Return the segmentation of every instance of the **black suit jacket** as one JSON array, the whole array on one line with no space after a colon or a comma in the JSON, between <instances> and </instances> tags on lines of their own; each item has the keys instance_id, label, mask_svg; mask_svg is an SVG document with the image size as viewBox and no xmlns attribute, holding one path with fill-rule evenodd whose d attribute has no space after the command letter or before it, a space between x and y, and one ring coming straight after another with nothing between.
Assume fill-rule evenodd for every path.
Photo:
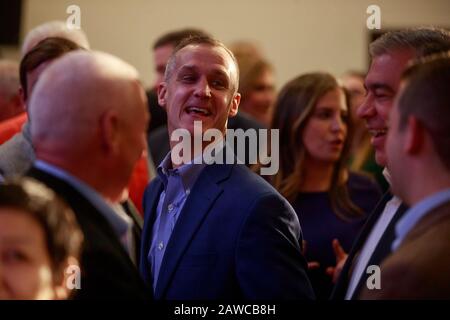
<instances>
[{"instance_id":1,"label":"black suit jacket","mask_svg":"<svg viewBox=\"0 0 450 320\"><path fill-rule=\"evenodd\" d=\"M392 195L388 190L384 195L368 218L353 245L349 253L346 261L331 295L331 300L341 300L345 299L346 294L356 258L359 254L367 239L379 218L384 210L387 203L392 197ZM395 233L395 223L401 218L408 208L402 203L395 213L394 216L388 225L374 251L367 265L379 265L391 252L391 245L394 239ZM364 273L359 282L352 296L352 299L359 296L359 293L367 278L367 274Z\"/></svg>"},{"instance_id":2,"label":"black suit jacket","mask_svg":"<svg viewBox=\"0 0 450 320\"><path fill-rule=\"evenodd\" d=\"M73 210L84 236L84 242L81 257L81 289L76 290L74 299L151 299L152 293L144 284L138 272L109 223L97 209L78 191L64 181L48 173L33 167L26 175L40 181L56 192Z\"/></svg>"}]
</instances>

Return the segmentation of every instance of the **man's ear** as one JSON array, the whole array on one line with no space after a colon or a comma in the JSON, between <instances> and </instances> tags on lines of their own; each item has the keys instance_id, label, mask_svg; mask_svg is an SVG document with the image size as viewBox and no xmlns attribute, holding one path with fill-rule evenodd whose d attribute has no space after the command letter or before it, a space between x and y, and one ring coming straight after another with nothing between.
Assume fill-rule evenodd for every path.
<instances>
[{"instance_id":1,"label":"man's ear","mask_svg":"<svg viewBox=\"0 0 450 320\"><path fill-rule=\"evenodd\" d=\"M241 98L241 94L240 93L236 93L232 99L230 108L229 113L229 117L234 117L238 113L238 109L240 102Z\"/></svg>"},{"instance_id":2,"label":"man's ear","mask_svg":"<svg viewBox=\"0 0 450 320\"><path fill-rule=\"evenodd\" d=\"M422 150L424 142L425 136L425 129L422 123L415 117L411 115L409 116L407 121L405 142L404 149L407 153L412 154L417 154Z\"/></svg>"},{"instance_id":3,"label":"man's ear","mask_svg":"<svg viewBox=\"0 0 450 320\"><path fill-rule=\"evenodd\" d=\"M119 147L120 149L119 142L119 118L117 112L114 110L108 110L101 116L100 121L100 131L101 145L104 151L108 152L120 152Z\"/></svg>"},{"instance_id":4,"label":"man's ear","mask_svg":"<svg viewBox=\"0 0 450 320\"><path fill-rule=\"evenodd\" d=\"M167 95L167 83L165 82L161 82L157 87L158 102L161 107L167 111L166 109Z\"/></svg>"}]
</instances>

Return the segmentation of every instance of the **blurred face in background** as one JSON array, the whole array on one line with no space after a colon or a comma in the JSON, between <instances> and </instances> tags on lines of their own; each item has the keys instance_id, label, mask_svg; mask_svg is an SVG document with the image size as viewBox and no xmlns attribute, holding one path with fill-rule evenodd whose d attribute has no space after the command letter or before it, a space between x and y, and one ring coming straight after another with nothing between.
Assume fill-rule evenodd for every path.
<instances>
[{"instance_id":1,"label":"blurred face in background","mask_svg":"<svg viewBox=\"0 0 450 320\"><path fill-rule=\"evenodd\" d=\"M350 102L349 100L350 108L350 115L355 126L357 128L364 126L364 121L357 116L357 111L359 107L363 103L366 92L364 85L364 77L350 74L343 77L342 80L342 85L348 90L350 97Z\"/></svg>"},{"instance_id":2,"label":"blurred face in background","mask_svg":"<svg viewBox=\"0 0 450 320\"><path fill-rule=\"evenodd\" d=\"M329 91L320 98L314 108L303 131L302 137L306 152L306 159L316 161L334 163L338 161L342 153L347 135L347 124L346 120L348 113L344 92L339 88Z\"/></svg>"},{"instance_id":3,"label":"blurred face in background","mask_svg":"<svg viewBox=\"0 0 450 320\"><path fill-rule=\"evenodd\" d=\"M239 91L240 91L242 95L240 110L244 112L264 125L268 127L270 126L273 106L276 98L274 73L270 65L263 61L258 59L254 61L250 58L248 62L242 57L240 61L241 75Z\"/></svg>"},{"instance_id":4,"label":"blurred face in background","mask_svg":"<svg viewBox=\"0 0 450 320\"><path fill-rule=\"evenodd\" d=\"M154 56L155 74L155 78L156 76L154 87L157 88L160 83L164 80L164 76L166 65L175 47L171 44L167 44L159 47L154 50Z\"/></svg>"},{"instance_id":5,"label":"blurred face in background","mask_svg":"<svg viewBox=\"0 0 450 320\"><path fill-rule=\"evenodd\" d=\"M51 265L51 261L47 247L46 238L44 231L40 224L36 221L28 214L17 209L11 208L0 208L0 300L15 300L17 299L26 300L54 299L58 298L57 293L61 291L54 282Z\"/></svg>"},{"instance_id":6,"label":"blurred face in background","mask_svg":"<svg viewBox=\"0 0 450 320\"><path fill-rule=\"evenodd\" d=\"M275 83L274 76L272 70L265 68L260 74L255 81L253 85L250 89L245 99L245 104L243 104L246 112L253 114L257 118L268 119L262 122L269 126L271 110L276 98L275 91Z\"/></svg>"}]
</instances>

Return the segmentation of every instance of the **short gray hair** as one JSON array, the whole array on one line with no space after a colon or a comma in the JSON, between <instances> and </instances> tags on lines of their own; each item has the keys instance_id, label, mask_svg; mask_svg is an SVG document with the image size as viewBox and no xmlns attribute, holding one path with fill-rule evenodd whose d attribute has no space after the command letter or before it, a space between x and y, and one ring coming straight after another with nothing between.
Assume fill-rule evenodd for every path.
<instances>
[{"instance_id":1,"label":"short gray hair","mask_svg":"<svg viewBox=\"0 0 450 320\"><path fill-rule=\"evenodd\" d=\"M421 27L388 32L383 35L370 44L369 49L370 56L373 58L397 50L408 49L413 51L416 58L432 54L450 50L450 34L447 30L430 27Z\"/></svg>"},{"instance_id":2,"label":"short gray hair","mask_svg":"<svg viewBox=\"0 0 450 320\"><path fill-rule=\"evenodd\" d=\"M182 49L190 45L207 45L213 47L219 47L224 49L228 53L232 60L235 66L236 72L235 92L237 92L239 81L239 69L237 61L234 55L230 49L229 49L220 41L208 36L191 36L184 39L176 46L167 63L165 72L164 77L164 81L168 81L172 75L176 64L176 60L178 52Z\"/></svg>"}]
</instances>

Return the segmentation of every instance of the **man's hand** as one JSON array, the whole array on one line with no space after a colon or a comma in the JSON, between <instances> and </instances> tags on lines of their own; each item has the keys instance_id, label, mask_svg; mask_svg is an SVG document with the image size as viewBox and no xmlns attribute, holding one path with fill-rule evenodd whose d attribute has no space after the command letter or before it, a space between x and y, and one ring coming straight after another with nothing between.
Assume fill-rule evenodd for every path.
<instances>
[{"instance_id":1,"label":"man's hand","mask_svg":"<svg viewBox=\"0 0 450 320\"><path fill-rule=\"evenodd\" d=\"M333 283L336 283L337 281L348 256L348 255L344 250L337 239L332 240L332 245L336 259L336 266L332 267L327 267L326 272L332 279Z\"/></svg>"}]
</instances>

